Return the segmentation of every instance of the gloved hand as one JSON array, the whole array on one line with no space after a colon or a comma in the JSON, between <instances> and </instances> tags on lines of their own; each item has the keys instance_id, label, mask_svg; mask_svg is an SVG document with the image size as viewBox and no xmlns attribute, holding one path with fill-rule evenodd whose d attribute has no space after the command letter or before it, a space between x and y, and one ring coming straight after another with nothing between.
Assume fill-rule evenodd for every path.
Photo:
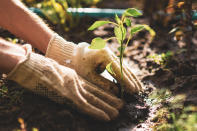
<instances>
[{"instance_id":1,"label":"gloved hand","mask_svg":"<svg viewBox=\"0 0 197 131\"><path fill-rule=\"evenodd\" d=\"M103 89L114 93L117 94L118 89L117 88L112 82L106 79L99 74L105 69L106 65L112 62L112 67L115 74L111 74L120 84L121 80L121 76L120 67L118 59L115 55L110 49L106 48L100 50L90 49L88 48L88 44L86 43L81 43L77 45L71 42L66 41L61 37L59 35L55 34L51 39L48 45L46 56L51 58L57 61L61 64L69 67L75 69L78 74L90 82L95 84L98 85L103 88ZM129 93L139 92L142 88L140 82L137 78L132 72L126 64L123 64L123 82L125 86L125 91ZM98 72L99 69L99 73Z\"/></svg>"},{"instance_id":2,"label":"gloved hand","mask_svg":"<svg viewBox=\"0 0 197 131\"><path fill-rule=\"evenodd\" d=\"M24 87L38 94L46 96L52 100L62 104L69 102L76 108L81 111L89 115L101 120L108 121L115 118L119 114L118 109L120 109L123 104L121 100L117 98L112 95L106 93L94 85L79 77L74 70L64 66L59 65L58 63L53 60L37 54L31 52L32 50L30 45L23 46L27 52L26 58L18 63L14 69L9 73L7 78L16 82Z\"/></svg>"}]
</instances>

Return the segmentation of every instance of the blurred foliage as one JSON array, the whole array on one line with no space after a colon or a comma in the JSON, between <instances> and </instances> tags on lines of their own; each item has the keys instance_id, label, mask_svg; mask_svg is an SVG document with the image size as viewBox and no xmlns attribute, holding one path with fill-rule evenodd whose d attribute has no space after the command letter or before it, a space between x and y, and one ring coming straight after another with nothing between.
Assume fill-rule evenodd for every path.
<instances>
[{"instance_id":1,"label":"blurred foliage","mask_svg":"<svg viewBox=\"0 0 197 131\"><path fill-rule=\"evenodd\" d=\"M166 20L164 19L167 19L163 16L165 16L165 10L168 5L168 1L170 0L144 0L143 5L143 9L144 15L149 17L151 25L152 24L157 24L159 23L160 25L164 25L166 24Z\"/></svg>"},{"instance_id":2,"label":"blurred foliage","mask_svg":"<svg viewBox=\"0 0 197 131\"><path fill-rule=\"evenodd\" d=\"M196 131L197 129L197 107L193 106L189 106L184 109L183 110L180 115L176 115L176 113L170 113L168 112L169 116L168 114L168 121L163 122L165 123L160 124L155 127L155 130L160 131Z\"/></svg>"},{"instance_id":3,"label":"blurred foliage","mask_svg":"<svg viewBox=\"0 0 197 131\"><path fill-rule=\"evenodd\" d=\"M152 121L156 124L153 126L153 130L158 131L193 131L197 130L197 107L195 106L190 106L184 107L184 102L186 98L187 97L183 94L179 94L174 96L170 90L166 89L157 89L150 94L147 100L150 105L160 105L160 107L156 113L156 114Z\"/></svg>"},{"instance_id":4,"label":"blurred foliage","mask_svg":"<svg viewBox=\"0 0 197 131\"><path fill-rule=\"evenodd\" d=\"M174 55L175 54L171 51L169 51L165 53L157 54L149 55L148 58L150 58L156 63L165 67L170 61L171 59Z\"/></svg>"},{"instance_id":5,"label":"blurred foliage","mask_svg":"<svg viewBox=\"0 0 197 131\"><path fill-rule=\"evenodd\" d=\"M8 88L4 85L3 84L0 88L0 97L4 97L7 96L8 92Z\"/></svg>"},{"instance_id":6,"label":"blurred foliage","mask_svg":"<svg viewBox=\"0 0 197 131\"><path fill-rule=\"evenodd\" d=\"M10 38L9 37L5 38L6 40L11 42L15 44L18 43L19 43L19 39L15 38Z\"/></svg>"},{"instance_id":7,"label":"blurred foliage","mask_svg":"<svg viewBox=\"0 0 197 131\"><path fill-rule=\"evenodd\" d=\"M68 4L72 7L76 7L77 8L81 7L94 6L98 3L102 1L103 0L67 0Z\"/></svg>"},{"instance_id":8,"label":"blurred foliage","mask_svg":"<svg viewBox=\"0 0 197 131\"><path fill-rule=\"evenodd\" d=\"M145 12L145 15L149 17L149 19L150 23L154 26L156 26L159 28L166 27L164 28L169 29L171 28L170 34L173 34L170 36L173 36L174 40L178 41L183 40L186 44L188 56L190 56L190 52L191 48L193 34L195 25L195 21L193 21L192 17L194 12L193 11L194 6L192 4L197 1L195 0L149 0L148 1L144 1L144 7L143 11Z\"/></svg>"},{"instance_id":9,"label":"blurred foliage","mask_svg":"<svg viewBox=\"0 0 197 131\"><path fill-rule=\"evenodd\" d=\"M20 123L20 129L16 129L12 131L27 131L26 127L26 123L25 123L23 118L18 118L18 122ZM32 130L30 131L39 131L39 129L37 128L32 128Z\"/></svg>"},{"instance_id":10,"label":"blurred foliage","mask_svg":"<svg viewBox=\"0 0 197 131\"><path fill-rule=\"evenodd\" d=\"M40 1L34 0L23 0L24 3L29 7L34 7L38 9L36 10L34 10L34 12L36 11L37 14L41 14L43 13L46 18L47 19L52 23L56 25L58 24L59 25L66 31L69 29L67 24L65 22L72 23L72 19L70 15L67 13L68 3L64 0L44 0Z\"/></svg>"},{"instance_id":11,"label":"blurred foliage","mask_svg":"<svg viewBox=\"0 0 197 131\"><path fill-rule=\"evenodd\" d=\"M0 85L0 98L3 102L5 100L9 100L10 101L6 102L6 105L9 105L7 106L15 104L22 103L22 98L23 100L22 96L24 92L24 89L17 90L13 91L9 91L7 86L6 85L2 85L1 87Z\"/></svg>"},{"instance_id":12,"label":"blurred foliage","mask_svg":"<svg viewBox=\"0 0 197 131\"><path fill-rule=\"evenodd\" d=\"M175 37L175 40L179 41L183 39L185 36L186 38L187 33L192 31L193 30L193 26L194 26L192 23L192 5L187 5L192 3L193 2L189 3L185 2L184 0L176 2L175 1L177 0L170 0L169 4L167 8L167 10L166 8L168 14L171 14L171 17L178 17L176 18L180 20L178 21L173 25L173 29L169 32L172 34L173 33ZM192 0L188 0L190 1Z\"/></svg>"},{"instance_id":13,"label":"blurred foliage","mask_svg":"<svg viewBox=\"0 0 197 131\"><path fill-rule=\"evenodd\" d=\"M169 99L170 99L170 98L172 95L171 91L166 89L162 89L154 91L149 95L148 101L149 99L149 103L154 104L152 105L160 104L161 102L161 104L165 102Z\"/></svg>"},{"instance_id":14,"label":"blurred foliage","mask_svg":"<svg viewBox=\"0 0 197 131\"><path fill-rule=\"evenodd\" d=\"M177 18L178 15L182 15L183 11L185 11L186 6L185 0L152 0L147 0L149 1L144 1L143 6L144 4L143 10L145 15L149 17L150 18L150 22L154 24L159 24L161 26L167 27L173 21ZM147 6L148 5L150 6Z\"/></svg>"},{"instance_id":15,"label":"blurred foliage","mask_svg":"<svg viewBox=\"0 0 197 131\"><path fill-rule=\"evenodd\" d=\"M33 8L29 8L32 10L42 17L44 17L48 20L53 24L58 25L62 28L65 30L63 31L68 31L70 27L76 26L77 20L73 18L71 14L67 12L67 9L70 7L77 7L75 8L86 6L93 6L97 4L97 3L101 1L102 0L22 0L22 2L26 4L29 7L35 7Z\"/></svg>"}]
</instances>

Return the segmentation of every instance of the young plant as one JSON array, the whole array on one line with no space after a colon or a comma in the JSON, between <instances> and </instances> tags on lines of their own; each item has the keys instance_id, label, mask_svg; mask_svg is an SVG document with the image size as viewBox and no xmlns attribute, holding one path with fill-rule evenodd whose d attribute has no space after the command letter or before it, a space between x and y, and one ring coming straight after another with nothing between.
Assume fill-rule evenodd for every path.
<instances>
[{"instance_id":1,"label":"young plant","mask_svg":"<svg viewBox=\"0 0 197 131\"><path fill-rule=\"evenodd\" d=\"M101 49L105 47L107 41L115 38L118 42L120 45L118 49L118 50L120 53L119 59L121 76L121 80L123 81L123 56L125 49L128 45L128 44L134 35L140 31L145 29L148 30L152 37L152 39L155 35L155 34L154 30L149 27L148 25L144 24L140 24L132 25L132 22L130 18L128 17L137 17L142 15L142 13L138 10L134 8L128 8L122 15L120 19L116 14L115 17L115 22L111 21L97 21L92 24L88 29L89 30L93 30L97 28L106 24L113 24L114 26L114 33L115 37L111 37L105 40L99 37L93 39L90 46L88 47L91 49ZM107 71L112 74L114 74L112 67L112 65L111 65L113 61L106 66ZM125 84L121 82L121 94L122 94L124 90L123 88L123 84ZM129 34L128 38L126 40L126 35ZM128 28L125 27L130 27Z\"/></svg>"},{"instance_id":2,"label":"young plant","mask_svg":"<svg viewBox=\"0 0 197 131\"><path fill-rule=\"evenodd\" d=\"M4 85L0 87L0 97L3 97L8 95L8 88Z\"/></svg>"},{"instance_id":3,"label":"young plant","mask_svg":"<svg viewBox=\"0 0 197 131\"><path fill-rule=\"evenodd\" d=\"M169 51L165 53L157 54L150 55L146 58L151 58L155 63L164 67L166 67L171 60L174 55L175 54L171 51Z\"/></svg>"}]
</instances>

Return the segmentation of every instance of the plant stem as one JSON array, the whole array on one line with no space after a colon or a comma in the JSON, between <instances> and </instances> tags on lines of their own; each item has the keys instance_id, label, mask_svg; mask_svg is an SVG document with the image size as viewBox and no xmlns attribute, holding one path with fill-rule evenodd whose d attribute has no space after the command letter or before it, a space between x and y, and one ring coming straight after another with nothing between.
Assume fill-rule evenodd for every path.
<instances>
[{"instance_id":1,"label":"plant stem","mask_svg":"<svg viewBox=\"0 0 197 131\"><path fill-rule=\"evenodd\" d=\"M108 38L104 41L108 41L112 39L115 39L117 37L111 37L109 38Z\"/></svg>"},{"instance_id":2,"label":"plant stem","mask_svg":"<svg viewBox=\"0 0 197 131\"><path fill-rule=\"evenodd\" d=\"M129 45L128 44L132 37L130 34L129 37L126 43L125 48Z\"/></svg>"},{"instance_id":3,"label":"plant stem","mask_svg":"<svg viewBox=\"0 0 197 131\"><path fill-rule=\"evenodd\" d=\"M113 24L117 26L119 26L117 23L109 21L109 23Z\"/></svg>"},{"instance_id":4,"label":"plant stem","mask_svg":"<svg viewBox=\"0 0 197 131\"><path fill-rule=\"evenodd\" d=\"M121 71L120 69L121 73L121 84L120 82L121 90L121 99L123 97L124 89L123 76L123 65L122 67L123 59L123 43L121 40L121 44L120 55L120 67Z\"/></svg>"},{"instance_id":5,"label":"plant stem","mask_svg":"<svg viewBox=\"0 0 197 131\"><path fill-rule=\"evenodd\" d=\"M125 17L124 14L121 18L122 24L124 21Z\"/></svg>"},{"instance_id":6,"label":"plant stem","mask_svg":"<svg viewBox=\"0 0 197 131\"><path fill-rule=\"evenodd\" d=\"M121 73L121 84L120 82L121 88L121 99L123 97L124 89L123 76L123 64L122 66L123 60L124 49L123 44L123 34L124 36L123 31L121 27L122 37L122 39L120 43L121 43L120 54L120 65L121 71L120 69ZM124 15L121 20L122 20L121 25L119 26L123 26Z\"/></svg>"}]
</instances>

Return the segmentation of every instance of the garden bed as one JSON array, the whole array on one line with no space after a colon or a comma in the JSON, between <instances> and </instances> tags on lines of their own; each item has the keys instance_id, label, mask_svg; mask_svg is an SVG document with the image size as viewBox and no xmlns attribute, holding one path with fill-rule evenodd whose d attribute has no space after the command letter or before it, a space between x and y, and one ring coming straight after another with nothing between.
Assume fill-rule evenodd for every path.
<instances>
[{"instance_id":1,"label":"garden bed","mask_svg":"<svg viewBox=\"0 0 197 131\"><path fill-rule=\"evenodd\" d=\"M167 89L172 92L172 96L183 94L186 98L182 102L185 107L190 105L197 106L197 47L197 31L195 33L191 50L191 59L184 49L185 45L184 41L176 42L174 41L172 36L167 35L170 29L165 28L151 27L156 30L157 34L156 38L151 42L149 41L150 37L146 31L142 31L135 36L129 44L125 54L125 60L142 82L145 88L144 92L140 94L126 95L124 97L126 104L120 111L119 117L112 121L106 123L95 120L85 115L79 113L65 105L60 105L53 102L46 98L34 94L22 88L14 82L5 80L5 76L2 75L0 79L0 87L6 87L8 90L5 94L1 93L0 102L0 131L10 131L14 129L20 129L20 123L18 122L18 118L22 118L26 124L27 130L31 130L36 127L40 131L60 131L64 130L73 131L114 131L141 130L145 131L152 130L151 128L160 123L159 119L155 119L157 111L162 108L166 101L164 103L156 104L151 103L154 100L149 98L149 94L157 89L159 90L163 89ZM93 32L87 31L88 27L97 19L89 18L80 18L80 25L75 27L65 34L55 26L52 27L55 31L63 36L67 39L76 43L84 41L89 42L96 36L104 38L113 35L113 27L109 24L99 28ZM155 62L155 59L148 57L156 53L159 54L170 51L174 53L170 58L169 62L166 67ZM111 40L107 46L112 49L113 52L117 53L117 41ZM16 38L8 32L0 28L0 36L6 38ZM131 20L135 23L144 23L149 24L146 17ZM128 7L126 5L119 7L120 8ZM106 3L104 7L108 7ZM18 42L22 43L24 42L20 41Z\"/></svg>"}]
</instances>

